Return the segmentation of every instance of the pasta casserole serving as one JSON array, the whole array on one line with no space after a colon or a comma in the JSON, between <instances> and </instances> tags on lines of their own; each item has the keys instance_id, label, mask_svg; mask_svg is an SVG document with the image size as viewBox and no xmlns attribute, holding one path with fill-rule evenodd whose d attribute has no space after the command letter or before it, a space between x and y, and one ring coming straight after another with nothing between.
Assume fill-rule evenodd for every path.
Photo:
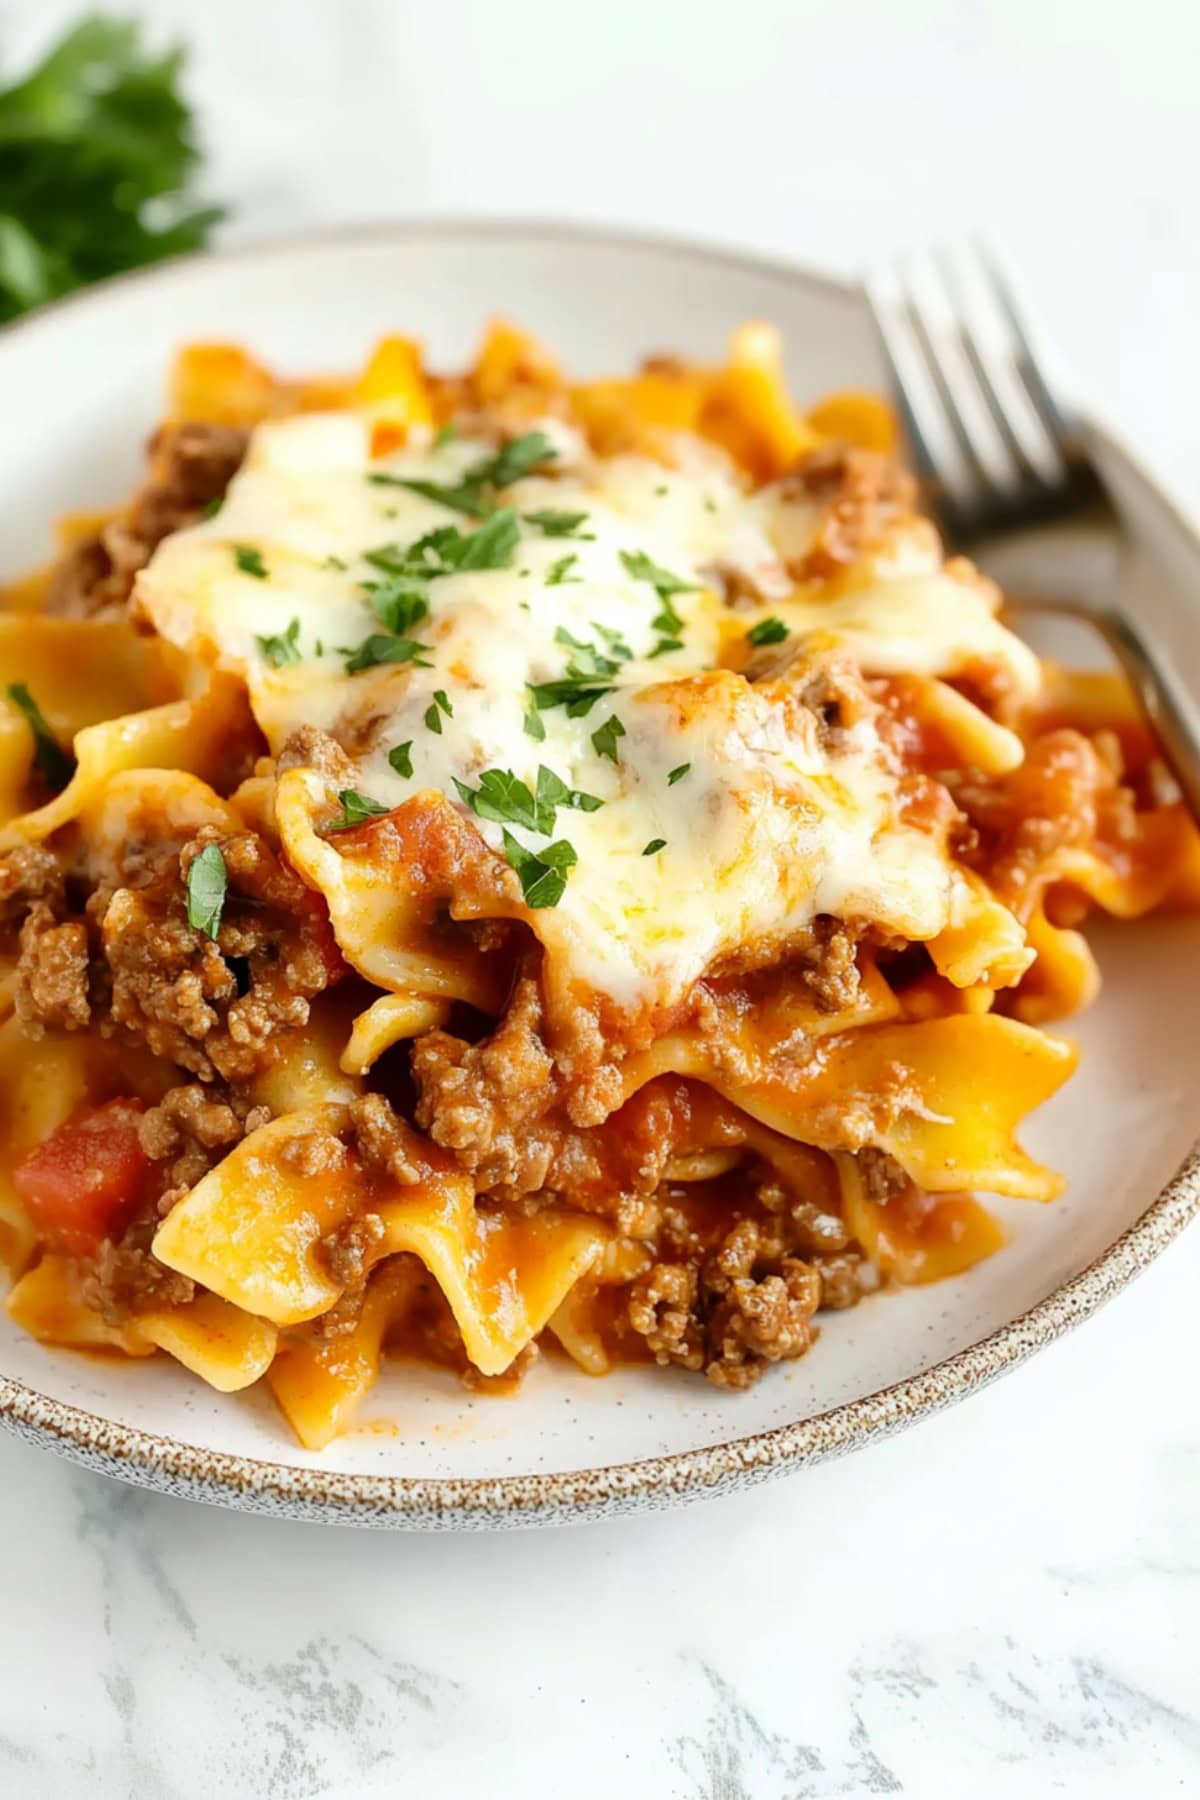
<instances>
[{"instance_id":1,"label":"pasta casserole serving","mask_svg":"<svg viewBox=\"0 0 1200 1800\"><path fill-rule=\"evenodd\" d=\"M302 1444L319 1449L348 1424L388 1350L453 1369L474 1385L513 1384L540 1354L564 1354L590 1375L631 1360L678 1366L731 1390L811 1348L820 1311L849 1307L875 1287L955 1275L1000 1247L1005 1233L975 1192L1049 1202L1061 1183L1019 1147L1019 1123L1072 1073L1074 1049L1043 1027L1093 998L1097 970L1078 927L1093 906L1123 918L1200 900L1199 840L1118 680L1044 665L1000 620L998 592L919 516L883 402L844 392L802 414L788 398L773 330L743 326L719 368L655 357L630 378L569 382L540 343L498 322L465 375L429 374L414 342L389 337L351 380L282 380L231 346L184 350L142 487L115 513L66 520L58 560L10 588L0 622L0 951L0 1243L13 1270L9 1314L46 1343L144 1356L163 1351L224 1392L265 1380Z\"/></svg>"}]
</instances>

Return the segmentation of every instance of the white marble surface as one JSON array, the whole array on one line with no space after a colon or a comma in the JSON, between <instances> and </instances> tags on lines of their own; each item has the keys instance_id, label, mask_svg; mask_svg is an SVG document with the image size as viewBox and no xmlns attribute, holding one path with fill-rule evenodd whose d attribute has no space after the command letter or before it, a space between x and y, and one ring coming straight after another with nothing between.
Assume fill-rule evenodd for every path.
<instances>
[{"instance_id":1,"label":"white marble surface","mask_svg":"<svg viewBox=\"0 0 1200 1800\"><path fill-rule=\"evenodd\" d=\"M383 1538L235 1517L128 1490L0 1438L0 1591L7 1614L0 1688L0 1793L22 1800L434 1795L782 1800L839 1795L1150 1797L1200 1791L1200 1407L1196 1399L1200 1235L1193 1231L1136 1286L1075 1336L969 1404L873 1451L716 1505L609 1526L505 1538ZM1200 24L1189 0L1012 0L1007 6L910 0L905 5L611 0L602 10L509 2L166 1L143 9L165 29L187 25L214 155L212 188L237 202L239 237L341 217L436 211L579 215L689 231L848 270L877 253L982 224L1017 256L1041 312L1067 348L1083 395L1123 427L1176 491L1200 507L1200 218L1194 205ZM14 62L74 9L0 0L0 40Z\"/></svg>"}]
</instances>

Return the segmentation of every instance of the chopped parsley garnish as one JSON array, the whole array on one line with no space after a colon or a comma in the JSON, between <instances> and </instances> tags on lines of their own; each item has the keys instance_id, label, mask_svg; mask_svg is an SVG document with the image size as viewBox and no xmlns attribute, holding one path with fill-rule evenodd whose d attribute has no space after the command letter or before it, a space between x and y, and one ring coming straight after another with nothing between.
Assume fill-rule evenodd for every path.
<instances>
[{"instance_id":1,"label":"chopped parsley garnish","mask_svg":"<svg viewBox=\"0 0 1200 1800\"><path fill-rule=\"evenodd\" d=\"M455 569L460 571L498 569L510 566L519 537L519 524L515 508L505 507L496 511L475 531L467 536L453 551Z\"/></svg>"},{"instance_id":2,"label":"chopped parsley garnish","mask_svg":"<svg viewBox=\"0 0 1200 1800\"><path fill-rule=\"evenodd\" d=\"M396 745L388 754L388 762L394 772L405 778L412 778L413 768L411 757L412 739L402 744Z\"/></svg>"},{"instance_id":3,"label":"chopped parsley garnish","mask_svg":"<svg viewBox=\"0 0 1200 1800\"><path fill-rule=\"evenodd\" d=\"M546 586L561 585L569 581L578 580L567 573L578 560L577 554L571 553L555 561L548 572L546 578Z\"/></svg>"},{"instance_id":4,"label":"chopped parsley garnish","mask_svg":"<svg viewBox=\"0 0 1200 1800\"><path fill-rule=\"evenodd\" d=\"M620 661L628 661L632 659L632 651L619 632L609 628L596 621L592 621L593 628L604 641L610 655Z\"/></svg>"},{"instance_id":5,"label":"chopped parsley garnish","mask_svg":"<svg viewBox=\"0 0 1200 1800\"><path fill-rule=\"evenodd\" d=\"M216 940L227 889L227 869L223 854L218 845L210 843L203 848L189 866L186 884L186 906L188 925Z\"/></svg>"},{"instance_id":6,"label":"chopped parsley garnish","mask_svg":"<svg viewBox=\"0 0 1200 1800\"><path fill-rule=\"evenodd\" d=\"M224 503L224 495L218 495L207 501L202 510L201 516L204 521L212 520L220 511Z\"/></svg>"},{"instance_id":7,"label":"chopped parsley garnish","mask_svg":"<svg viewBox=\"0 0 1200 1800\"><path fill-rule=\"evenodd\" d=\"M330 554L324 560L320 566L324 569L332 571L345 572L349 565L344 560L335 554Z\"/></svg>"},{"instance_id":8,"label":"chopped parsley garnish","mask_svg":"<svg viewBox=\"0 0 1200 1800\"><path fill-rule=\"evenodd\" d=\"M233 546L236 565L240 571L255 578L264 580L268 578L268 571L259 548L252 546L239 544Z\"/></svg>"},{"instance_id":9,"label":"chopped parsley garnish","mask_svg":"<svg viewBox=\"0 0 1200 1800\"><path fill-rule=\"evenodd\" d=\"M262 655L271 666L275 668L298 663L302 660L299 648L300 618L295 616L282 634L267 636L256 635L256 642Z\"/></svg>"},{"instance_id":10,"label":"chopped parsley garnish","mask_svg":"<svg viewBox=\"0 0 1200 1800\"><path fill-rule=\"evenodd\" d=\"M749 643L757 647L781 643L790 635L790 629L783 621L776 617L770 617L758 622L747 631L746 636Z\"/></svg>"},{"instance_id":11,"label":"chopped parsley garnish","mask_svg":"<svg viewBox=\"0 0 1200 1800\"><path fill-rule=\"evenodd\" d=\"M468 473L481 484L503 489L523 478L539 465L557 459L557 452L549 438L542 431L534 431L523 435L505 445L491 458Z\"/></svg>"},{"instance_id":12,"label":"chopped parsley garnish","mask_svg":"<svg viewBox=\"0 0 1200 1800\"><path fill-rule=\"evenodd\" d=\"M543 741L546 736L546 730L535 703L531 702L526 711L523 718L523 728L526 735L536 741Z\"/></svg>"},{"instance_id":13,"label":"chopped parsley garnish","mask_svg":"<svg viewBox=\"0 0 1200 1800\"><path fill-rule=\"evenodd\" d=\"M403 477L384 471L372 471L367 478L371 484L399 487L471 517L484 517L492 510L491 503L482 490L465 479L457 484L441 483L429 478Z\"/></svg>"},{"instance_id":14,"label":"chopped parsley garnish","mask_svg":"<svg viewBox=\"0 0 1200 1800\"><path fill-rule=\"evenodd\" d=\"M337 796L343 810L342 818L333 822L325 828L330 831L339 831L357 826L372 818L386 813L389 809L373 799L355 790L340 790Z\"/></svg>"},{"instance_id":15,"label":"chopped parsley garnish","mask_svg":"<svg viewBox=\"0 0 1200 1800\"><path fill-rule=\"evenodd\" d=\"M546 537L554 538L575 537L588 541L594 541L594 534L581 532L579 528L588 520L587 512L572 512L550 508L524 513L523 518L540 529Z\"/></svg>"},{"instance_id":16,"label":"chopped parsley garnish","mask_svg":"<svg viewBox=\"0 0 1200 1800\"><path fill-rule=\"evenodd\" d=\"M457 427L451 419L445 423L438 431L433 441L435 448L441 448L455 441L458 436Z\"/></svg>"},{"instance_id":17,"label":"chopped parsley garnish","mask_svg":"<svg viewBox=\"0 0 1200 1800\"><path fill-rule=\"evenodd\" d=\"M429 645L393 635L374 634L365 639L356 649L346 650L345 673L352 674L377 665L412 663L418 667L431 668L434 664L424 655L431 649Z\"/></svg>"},{"instance_id":18,"label":"chopped parsley garnish","mask_svg":"<svg viewBox=\"0 0 1200 1800\"><path fill-rule=\"evenodd\" d=\"M495 506L494 495L522 478L538 465L556 457L557 453L549 439L541 431L533 431L512 441L493 455L474 465L456 483L440 483L432 479L403 477L387 471L373 471L367 477L373 484L398 486L472 517L487 518Z\"/></svg>"},{"instance_id":19,"label":"chopped parsley garnish","mask_svg":"<svg viewBox=\"0 0 1200 1800\"><path fill-rule=\"evenodd\" d=\"M715 514L717 510L716 502L710 497L706 497L703 502L704 510L711 514Z\"/></svg>"},{"instance_id":20,"label":"chopped parsley garnish","mask_svg":"<svg viewBox=\"0 0 1200 1800\"><path fill-rule=\"evenodd\" d=\"M617 740L626 735L625 728L619 718L614 714L591 735L591 741L598 756L608 758L615 764L620 764L616 748Z\"/></svg>"},{"instance_id":21,"label":"chopped parsley garnish","mask_svg":"<svg viewBox=\"0 0 1200 1800\"><path fill-rule=\"evenodd\" d=\"M575 639L565 628L559 627L555 633L555 641L571 647L573 651L564 677L546 683L530 684L529 690L538 709L544 710L560 705L564 705L568 718L584 717L599 699L615 690L611 678L619 671L619 661L598 652L593 644Z\"/></svg>"},{"instance_id":22,"label":"chopped parsley garnish","mask_svg":"<svg viewBox=\"0 0 1200 1800\"><path fill-rule=\"evenodd\" d=\"M666 484L657 486L654 490L655 497L664 497L669 493L669 488Z\"/></svg>"},{"instance_id":23,"label":"chopped parsley garnish","mask_svg":"<svg viewBox=\"0 0 1200 1800\"><path fill-rule=\"evenodd\" d=\"M656 838L649 841L643 849L641 853L644 857L656 854L666 847L666 840L661 838Z\"/></svg>"},{"instance_id":24,"label":"chopped parsley garnish","mask_svg":"<svg viewBox=\"0 0 1200 1800\"><path fill-rule=\"evenodd\" d=\"M678 766L668 773L668 786L672 786L685 777L689 772L692 764L689 762Z\"/></svg>"},{"instance_id":25,"label":"chopped parsley garnish","mask_svg":"<svg viewBox=\"0 0 1200 1800\"><path fill-rule=\"evenodd\" d=\"M604 803L599 797L570 788L560 777L544 766L538 768L535 792L510 770L488 769L480 775L478 788L473 789L456 778L454 784L461 798L479 817L503 824L515 824L549 837L554 830L557 808L564 807L590 812L598 810Z\"/></svg>"},{"instance_id":26,"label":"chopped parsley garnish","mask_svg":"<svg viewBox=\"0 0 1200 1800\"><path fill-rule=\"evenodd\" d=\"M42 777L51 788L60 789L66 786L75 772L75 758L61 747L25 683L10 683L6 688L7 697L22 713L32 733L34 744L34 763Z\"/></svg>"},{"instance_id":27,"label":"chopped parsley garnish","mask_svg":"<svg viewBox=\"0 0 1200 1800\"><path fill-rule=\"evenodd\" d=\"M403 577L390 577L382 581L362 584L378 619L389 632L398 635L406 635L429 614L429 603L424 591Z\"/></svg>"},{"instance_id":28,"label":"chopped parsley garnish","mask_svg":"<svg viewBox=\"0 0 1200 1800\"><path fill-rule=\"evenodd\" d=\"M679 593L697 591L696 584L683 580L656 563L646 553L622 551L620 555L623 566L633 578L647 581L654 589L660 601L660 609L651 621L652 628L663 635L648 654L653 658L670 651L682 648L681 634L684 630L685 622L672 603L671 596Z\"/></svg>"},{"instance_id":29,"label":"chopped parsley garnish","mask_svg":"<svg viewBox=\"0 0 1200 1800\"><path fill-rule=\"evenodd\" d=\"M434 692L433 701L424 714L424 722L428 730L437 735L442 735L442 714L453 717L453 708L444 690L440 689Z\"/></svg>"},{"instance_id":30,"label":"chopped parsley garnish","mask_svg":"<svg viewBox=\"0 0 1200 1800\"><path fill-rule=\"evenodd\" d=\"M621 551L620 558L627 572L635 579L645 580L653 587L661 600L666 600L673 594L697 591L696 584L681 579L654 562L649 556L642 552Z\"/></svg>"},{"instance_id":31,"label":"chopped parsley garnish","mask_svg":"<svg viewBox=\"0 0 1200 1800\"><path fill-rule=\"evenodd\" d=\"M535 853L527 849L505 829L503 836L505 853L510 865L518 875L526 904L533 910L557 906L565 890L567 870L576 864L578 857L573 847L567 840L559 840Z\"/></svg>"}]
</instances>

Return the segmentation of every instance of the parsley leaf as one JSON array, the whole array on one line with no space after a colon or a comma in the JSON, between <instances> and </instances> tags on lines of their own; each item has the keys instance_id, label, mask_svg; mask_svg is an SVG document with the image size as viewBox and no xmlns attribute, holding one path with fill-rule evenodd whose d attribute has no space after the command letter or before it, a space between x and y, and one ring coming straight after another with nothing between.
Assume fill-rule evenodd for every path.
<instances>
[{"instance_id":1,"label":"parsley leaf","mask_svg":"<svg viewBox=\"0 0 1200 1800\"><path fill-rule=\"evenodd\" d=\"M34 763L42 777L51 788L60 789L66 786L75 772L75 758L61 747L25 683L9 683L6 689L7 697L21 711L32 733L34 744Z\"/></svg>"},{"instance_id":2,"label":"parsley leaf","mask_svg":"<svg viewBox=\"0 0 1200 1800\"><path fill-rule=\"evenodd\" d=\"M412 778L413 768L411 757L412 739L404 743L396 745L388 754L388 761L392 769L399 775L405 778Z\"/></svg>"},{"instance_id":3,"label":"parsley leaf","mask_svg":"<svg viewBox=\"0 0 1200 1800\"><path fill-rule=\"evenodd\" d=\"M525 734L536 741L543 741L546 736L545 725L541 719L535 703L531 703L527 708L523 718L523 727Z\"/></svg>"},{"instance_id":4,"label":"parsley leaf","mask_svg":"<svg viewBox=\"0 0 1200 1800\"><path fill-rule=\"evenodd\" d=\"M545 508L523 514L525 521L536 526L549 538L575 537L585 541L594 541L594 534L581 532L579 528L586 522L589 515L585 512L573 512L550 508Z\"/></svg>"},{"instance_id":5,"label":"parsley leaf","mask_svg":"<svg viewBox=\"0 0 1200 1800\"><path fill-rule=\"evenodd\" d=\"M553 459L558 454L549 439L539 430L517 438L489 457L469 468L457 483L440 483L432 479L404 477L387 471L372 471L367 478L372 484L397 486L473 517L487 518L494 506L493 494L522 478L539 464Z\"/></svg>"},{"instance_id":6,"label":"parsley leaf","mask_svg":"<svg viewBox=\"0 0 1200 1800\"><path fill-rule=\"evenodd\" d=\"M593 621L593 627L604 641L611 656L621 661L632 660L632 651L619 632L606 627L601 623Z\"/></svg>"},{"instance_id":7,"label":"parsley leaf","mask_svg":"<svg viewBox=\"0 0 1200 1800\"><path fill-rule=\"evenodd\" d=\"M187 189L199 160L190 110L180 90L181 52L153 53L143 47L140 27L132 21L92 15L77 23L23 79L0 94L0 140L3 144L3 173L0 200L0 321L108 275L203 246L222 209L193 206Z\"/></svg>"},{"instance_id":8,"label":"parsley leaf","mask_svg":"<svg viewBox=\"0 0 1200 1800\"><path fill-rule=\"evenodd\" d=\"M322 569L340 572L345 572L349 565L340 557L331 553L323 561L320 565Z\"/></svg>"},{"instance_id":9,"label":"parsley leaf","mask_svg":"<svg viewBox=\"0 0 1200 1800\"><path fill-rule=\"evenodd\" d=\"M530 685L529 690L538 709L544 710L560 705L564 705L568 718L584 717L599 699L614 691L614 685L610 678L619 671L619 662L598 652L593 644L576 639L562 626L555 631L555 641L571 647L573 651L564 677L548 682Z\"/></svg>"},{"instance_id":10,"label":"parsley leaf","mask_svg":"<svg viewBox=\"0 0 1200 1800\"><path fill-rule=\"evenodd\" d=\"M302 659L299 647L300 618L295 616L282 634L267 636L256 635L256 642L262 655L272 667L279 668L286 665L299 663Z\"/></svg>"},{"instance_id":11,"label":"parsley leaf","mask_svg":"<svg viewBox=\"0 0 1200 1800\"><path fill-rule=\"evenodd\" d=\"M355 649L346 651L345 673L352 674L376 665L411 662L418 667L430 668L434 665L422 654L430 650L431 646L405 638L392 635L375 634L367 638Z\"/></svg>"},{"instance_id":12,"label":"parsley leaf","mask_svg":"<svg viewBox=\"0 0 1200 1800\"><path fill-rule=\"evenodd\" d=\"M482 490L467 480L455 484L441 483L429 478L402 477L387 471L371 471L366 479L374 485L396 486L472 517L483 518L492 510L490 500L485 497Z\"/></svg>"},{"instance_id":13,"label":"parsley leaf","mask_svg":"<svg viewBox=\"0 0 1200 1800\"><path fill-rule=\"evenodd\" d=\"M259 548L242 544L233 546L236 564L240 571L250 576L264 580L268 578L268 571Z\"/></svg>"},{"instance_id":14,"label":"parsley leaf","mask_svg":"<svg viewBox=\"0 0 1200 1800\"><path fill-rule=\"evenodd\" d=\"M211 843L203 848L189 866L186 885L187 924L216 940L227 889L227 869L223 854L218 845Z\"/></svg>"},{"instance_id":15,"label":"parsley leaf","mask_svg":"<svg viewBox=\"0 0 1200 1800\"><path fill-rule=\"evenodd\" d=\"M556 459L557 452L550 439L542 431L533 431L511 441L485 463L478 465L469 472L479 482L501 490L526 476L538 465Z\"/></svg>"},{"instance_id":16,"label":"parsley leaf","mask_svg":"<svg viewBox=\"0 0 1200 1800\"><path fill-rule=\"evenodd\" d=\"M428 730L437 735L442 735L442 714L453 717L453 708L444 690L440 689L434 692L433 701L424 714L424 722Z\"/></svg>"},{"instance_id":17,"label":"parsley leaf","mask_svg":"<svg viewBox=\"0 0 1200 1800\"><path fill-rule=\"evenodd\" d=\"M644 857L656 854L666 847L666 840L661 838L656 838L649 841L643 849L641 853Z\"/></svg>"},{"instance_id":18,"label":"parsley leaf","mask_svg":"<svg viewBox=\"0 0 1200 1800\"><path fill-rule=\"evenodd\" d=\"M747 631L746 635L748 642L757 647L770 645L782 642L790 635L790 629L783 621L776 617L770 617L758 622Z\"/></svg>"},{"instance_id":19,"label":"parsley leaf","mask_svg":"<svg viewBox=\"0 0 1200 1800\"><path fill-rule=\"evenodd\" d=\"M224 503L224 495L218 495L208 500L202 509L201 518L207 522L216 516L221 510Z\"/></svg>"},{"instance_id":20,"label":"parsley leaf","mask_svg":"<svg viewBox=\"0 0 1200 1800\"><path fill-rule=\"evenodd\" d=\"M688 762L678 766L668 773L668 786L672 786L685 777L689 772L692 764Z\"/></svg>"},{"instance_id":21,"label":"parsley leaf","mask_svg":"<svg viewBox=\"0 0 1200 1800\"><path fill-rule=\"evenodd\" d=\"M646 553L622 551L619 556L623 565L632 578L647 581L653 587L661 600L667 601L672 594L697 591L697 584L683 580L657 564Z\"/></svg>"},{"instance_id":22,"label":"parsley leaf","mask_svg":"<svg viewBox=\"0 0 1200 1800\"><path fill-rule=\"evenodd\" d=\"M449 419L438 431L433 441L434 448L441 448L455 441L459 435L456 426L453 421Z\"/></svg>"},{"instance_id":23,"label":"parsley leaf","mask_svg":"<svg viewBox=\"0 0 1200 1800\"><path fill-rule=\"evenodd\" d=\"M543 765L538 768L535 792L510 770L492 769L482 772L477 790L456 779L454 784L461 798L479 817L504 824L515 824L549 837L554 829L557 808L565 807L588 812L597 811L604 803L599 797L573 789L551 770Z\"/></svg>"},{"instance_id":24,"label":"parsley leaf","mask_svg":"<svg viewBox=\"0 0 1200 1800\"><path fill-rule=\"evenodd\" d=\"M560 585L579 578L570 576L568 572L578 560L577 554L572 553L559 559L552 564L546 576L546 586Z\"/></svg>"},{"instance_id":25,"label":"parsley leaf","mask_svg":"<svg viewBox=\"0 0 1200 1800\"><path fill-rule=\"evenodd\" d=\"M614 714L591 735L591 741L599 757L608 757L614 764L620 764L616 747L617 740L627 734L625 728L619 718Z\"/></svg>"},{"instance_id":26,"label":"parsley leaf","mask_svg":"<svg viewBox=\"0 0 1200 1800\"><path fill-rule=\"evenodd\" d=\"M664 654L682 649L684 644L680 638L660 638L648 653L648 659L654 659Z\"/></svg>"},{"instance_id":27,"label":"parsley leaf","mask_svg":"<svg viewBox=\"0 0 1200 1800\"><path fill-rule=\"evenodd\" d=\"M326 828L330 832L343 830L357 826L376 816L386 813L389 809L371 798L355 790L340 790L337 795L343 810L342 818L329 824Z\"/></svg>"},{"instance_id":28,"label":"parsley leaf","mask_svg":"<svg viewBox=\"0 0 1200 1800\"><path fill-rule=\"evenodd\" d=\"M368 582L362 584L377 617L388 631L398 635L406 635L429 614L429 602L424 592L403 577L391 577L383 582Z\"/></svg>"},{"instance_id":29,"label":"parsley leaf","mask_svg":"<svg viewBox=\"0 0 1200 1800\"><path fill-rule=\"evenodd\" d=\"M554 830L556 808L563 807L589 812L597 811L604 803L601 798L582 791L572 789L553 772L544 766L540 766L537 775L536 804L538 827L547 836Z\"/></svg>"},{"instance_id":30,"label":"parsley leaf","mask_svg":"<svg viewBox=\"0 0 1200 1800\"><path fill-rule=\"evenodd\" d=\"M509 567L520 535L517 513L513 507L505 507L496 511L474 532L468 535L454 551L454 566L458 571L496 569Z\"/></svg>"},{"instance_id":31,"label":"parsley leaf","mask_svg":"<svg viewBox=\"0 0 1200 1800\"><path fill-rule=\"evenodd\" d=\"M535 853L527 849L506 830L502 833L506 858L518 875L526 904L533 910L557 906L565 890L567 870L577 863L577 853L567 840L560 840Z\"/></svg>"}]
</instances>

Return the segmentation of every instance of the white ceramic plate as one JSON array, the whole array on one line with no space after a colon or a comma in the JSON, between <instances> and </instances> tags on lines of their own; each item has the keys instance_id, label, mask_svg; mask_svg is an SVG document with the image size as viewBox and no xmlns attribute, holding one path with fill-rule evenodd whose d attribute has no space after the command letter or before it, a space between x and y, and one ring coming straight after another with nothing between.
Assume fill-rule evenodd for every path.
<instances>
[{"instance_id":1,"label":"white ceramic plate","mask_svg":"<svg viewBox=\"0 0 1200 1800\"><path fill-rule=\"evenodd\" d=\"M344 1523L463 1527L559 1521L710 1494L859 1445L971 1390L1082 1318L1148 1262L1197 1208L1200 1179L1186 1166L1195 1129L1192 1092L1200 1034L1200 920L1181 919L1099 932L1106 987L1100 1006L1072 1028L1084 1046L1082 1073L1027 1131L1031 1150L1070 1175L1068 1196L1050 1208L1007 1204L1012 1246L970 1275L931 1288L881 1296L824 1321L820 1343L801 1363L774 1371L746 1395L727 1395L673 1371L631 1370L598 1382L544 1359L515 1399L471 1398L451 1377L398 1365L388 1370L357 1429L317 1456L297 1449L265 1394L218 1396L168 1361L108 1362L45 1349L0 1322L0 1417L19 1432L108 1472L198 1499ZM237 338L287 370L352 367L386 329L420 334L436 363L465 359L488 313L505 312L543 335L574 370L619 371L648 349L715 358L731 325L758 315L783 328L793 389L805 397L843 384L880 385L884 379L864 309L851 290L778 266L671 243L537 225L413 224L349 231L180 263L102 286L0 334L0 520L6 573L43 557L51 521L60 511L117 501L135 481L171 353L184 339ZM1120 453L1102 445L1156 549L1180 567L1197 552L1186 531Z\"/></svg>"}]
</instances>

